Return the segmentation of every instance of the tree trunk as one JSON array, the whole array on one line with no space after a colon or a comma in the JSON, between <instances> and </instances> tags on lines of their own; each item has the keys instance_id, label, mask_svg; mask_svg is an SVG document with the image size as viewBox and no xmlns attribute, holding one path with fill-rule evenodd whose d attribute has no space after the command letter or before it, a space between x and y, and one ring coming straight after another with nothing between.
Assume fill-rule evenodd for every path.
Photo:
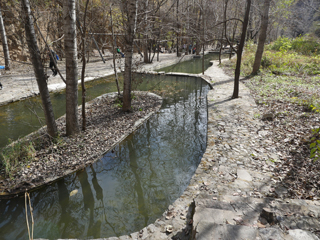
<instances>
[{"instance_id":1,"label":"tree trunk","mask_svg":"<svg viewBox=\"0 0 320 240\"><path fill-rule=\"evenodd\" d=\"M221 32L222 30L221 35L220 45L219 54L219 65L221 65L221 59L223 44L223 40L224 32L224 28L221 28Z\"/></svg>"},{"instance_id":2,"label":"tree trunk","mask_svg":"<svg viewBox=\"0 0 320 240\"><path fill-rule=\"evenodd\" d=\"M122 7L126 15L127 20L126 20L125 24L126 29L125 44L126 48L125 63L124 80L123 95L123 103L122 110L125 111L131 111L131 95L132 73L132 64L133 48L133 44L135 32L137 11L137 0L129 0L127 1L122 1Z\"/></svg>"},{"instance_id":3,"label":"tree trunk","mask_svg":"<svg viewBox=\"0 0 320 240\"><path fill-rule=\"evenodd\" d=\"M86 52L86 19L89 0L87 0L86 3L85 7L83 25L83 29L81 33L82 37L82 66L81 79L82 97L82 130L85 131L86 129L86 114L85 110L86 96L86 90L84 78L85 78L86 60L86 56L85 58Z\"/></svg>"},{"instance_id":4,"label":"tree trunk","mask_svg":"<svg viewBox=\"0 0 320 240\"><path fill-rule=\"evenodd\" d=\"M227 32L226 34L227 28L226 16L227 10L228 0L225 0L224 3L224 7L223 22L224 22L223 25L221 37L220 47L219 54L219 63L221 66L221 58L223 46L223 37L225 36L227 40Z\"/></svg>"},{"instance_id":5,"label":"tree trunk","mask_svg":"<svg viewBox=\"0 0 320 240\"><path fill-rule=\"evenodd\" d=\"M112 9L112 4L110 4L110 18L111 22L112 38L112 45L113 51L112 49L113 57L113 65L115 74L117 90L118 90L118 95L120 98L120 90L118 81L118 77L116 65L116 56L115 52L116 44L115 40L113 24Z\"/></svg>"},{"instance_id":6,"label":"tree trunk","mask_svg":"<svg viewBox=\"0 0 320 240\"><path fill-rule=\"evenodd\" d=\"M9 49L8 47L6 34L5 27L3 21L1 10L1 5L0 8L0 31L1 37L3 48L5 63L5 70L10 70L10 60Z\"/></svg>"},{"instance_id":7,"label":"tree trunk","mask_svg":"<svg viewBox=\"0 0 320 240\"><path fill-rule=\"evenodd\" d=\"M146 39L143 40L143 45L144 59L144 63L150 63L149 59L148 48L148 40L146 36Z\"/></svg>"},{"instance_id":8,"label":"tree trunk","mask_svg":"<svg viewBox=\"0 0 320 240\"><path fill-rule=\"evenodd\" d=\"M177 57L181 56L179 54L179 0L177 0L176 16L177 26L178 26L176 31L177 41L176 49L177 53Z\"/></svg>"},{"instance_id":9,"label":"tree trunk","mask_svg":"<svg viewBox=\"0 0 320 240\"><path fill-rule=\"evenodd\" d=\"M268 19L270 4L270 0L265 0L264 3L264 7L261 18L262 18L260 32L257 49L255 56L255 60L253 66L252 74L255 75L259 70L264 49L265 42L267 34L268 23Z\"/></svg>"},{"instance_id":10,"label":"tree trunk","mask_svg":"<svg viewBox=\"0 0 320 240\"><path fill-rule=\"evenodd\" d=\"M78 112L78 102L77 104L78 96L78 73L77 52L76 29L76 21L75 0L64 0L63 10L64 12L64 30L65 38L64 42L65 44L66 66L66 131L67 137L79 133Z\"/></svg>"},{"instance_id":11,"label":"tree trunk","mask_svg":"<svg viewBox=\"0 0 320 240\"><path fill-rule=\"evenodd\" d=\"M148 13L147 8L148 10L148 5L149 1L144 1L144 8L146 12L144 18L144 29L143 42L142 40L143 45L144 63L150 63L150 55L148 51L149 47L149 38L150 28L149 24L150 24L148 20ZM151 53L151 49L150 47L150 51Z\"/></svg>"},{"instance_id":12,"label":"tree trunk","mask_svg":"<svg viewBox=\"0 0 320 240\"><path fill-rule=\"evenodd\" d=\"M234 91L232 97L233 99L239 97L239 82L241 66L241 62L242 54L245 42L246 34L249 18L251 4L251 0L247 0L246 12L245 13L244 20L243 24L241 37L239 45L237 52L237 60L235 72L234 89Z\"/></svg>"},{"instance_id":13,"label":"tree trunk","mask_svg":"<svg viewBox=\"0 0 320 240\"><path fill-rule=\"evenodd\" d=\"M197 22L197 27L198 33L200 36L201 29L201 25L202 19L200 18L204 17L202 15L202 11L200 7L199 9L199 14ZM196 49L195 54L198 55L200 54L201 45L200 40L201 39L197 38L196 43Z\"/></svg>"},{"instance_id":14,"label":"tree trunk","mask_svg":"<svg viewBox=\"0 0 320 240\"><path fill-rule=\"evenodd\" d=\"M202 73L204 76L204 70L205 72L204 68L204 64L205 50L205 46L203 43L203 47L202 60Z\"/></svg>"},{"instance_id":15,"label":"tree trunk","mask_svg":"<svg viewBox=\"0 0 320 240\"><path fill-rule=\"evenodd\" d=\"M57 136L58 132L54 116L54 114L47 85L47 79L41 59L40 52L37 43L33 22L35 22L31 15L30 5L29 0L22 0L22 13L24 20L26 36L27 43L32 63L40 94L44 111L48 134L53 137Z\"/></svg>"}]
</instances>

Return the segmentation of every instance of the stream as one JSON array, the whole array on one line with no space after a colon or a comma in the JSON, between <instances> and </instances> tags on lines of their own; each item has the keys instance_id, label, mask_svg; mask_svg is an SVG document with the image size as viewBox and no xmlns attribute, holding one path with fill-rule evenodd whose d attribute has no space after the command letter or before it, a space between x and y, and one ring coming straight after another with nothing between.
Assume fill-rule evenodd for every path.
<instances>
[{"instance_id":1,"label":"stream","mask_svg":"<svg viewBox=\"0 0 320 240\"><path fill-rule=\"evenodd\" d=\"M51 184L30 192L34 221L34 238L56 239L61 238L96 238L126 235L141 229L159 218L168 206L174 202L183 192L188 185L206 149L207 131L207 103L206 96L210 86L200 78L157 75L147 75L135 74L133 88L137 90L149 90L163 96L164 100L160 111L149 119L137 130L96 162L84 169L67 176ZM1 148L7 144L9 138L16 139L38 129L43 124L41 106L39 98L32 98L25 100L1 107L0 126L1 133L0 140ZM28 233L25 216L25 200L24 196L0 201L0 240L28 239ZM88 90L88 101L104 93L116 91L113 76L86 83ZM63 115L65 107L65 95L64 91L52 94L52 100L56 117ZM32 112L37 112L37 118Z\"/></svg>"},{"instance_id":2,"label":"stream","mask_svg":"<svg viewBox=\"0 0 320 240\"><path fill-rule=\"evenodd\" d=\"M206 148L207 130L207 102L206 97L209 87L202 79L191 77L172 77L156 75L147 77L140 86L150 87L158 83L156 91L166 89L166 96L160 111L143 124L139 129L130 135L102 158L92 165L53 183L30 193L35 225L34 237L50 239L65 238L94 238L119 236L140 230L160 217L167 207L181 195L187 186L199 163ZM6 240L19 239L27 239L28 235L25 216L24 197L18 197L8 200L0 200L0 238ZM76 195L70 196L73 190L77 191Z\"/></svg>"}]
</instances>

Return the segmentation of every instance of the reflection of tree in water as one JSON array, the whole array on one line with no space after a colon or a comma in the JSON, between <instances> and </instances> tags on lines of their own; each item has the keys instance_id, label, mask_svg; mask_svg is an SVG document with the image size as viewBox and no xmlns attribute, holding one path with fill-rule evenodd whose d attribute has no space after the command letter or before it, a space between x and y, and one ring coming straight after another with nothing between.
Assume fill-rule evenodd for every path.
<instances>
[{"instance_id":1,"label":"reflection of tree in water","mask_svg":"<svg viewBox=\"0 0 320 240\"><path fill-rule=\"evenodd\" d=\"M180 195L188 184L189 180L189 176L193 173L200 160L206 145L206 113L198 110L206 107L206 101L201 101L201 97L206 95L200 91L190 90L188 80L183 86L183 81L179 83L181 87L186 88L187 92L182 92L176 99L179 103L175 106L169 106L161 111L161 113L153 117L152 121L147 122L134 134L129 136L118 148L116 157L119 165L112 172L112 177L117 179L117 190L114 196L120 201L115 204L116 208L121 209L120 215L127 219L135 218L127 221L127 228L130 228L130 224L138 226L132 230L136 230L155 220L157 216L161 215L165 208ZM205 113L201 120L197 120L203 113ZM184 107L192 111L183 111ZM197 85L199 80L194 80ZM201 89L201 82L199 86ZM173 177L166 177L173 175Z\"/></svg>"},{"instance_id":2,"label":"reflection of tree in water","mask_svg":"<svg viewBox=\"0 0 320 240\"><path fill-rule=\"evenodd\" d=\"M89 223L87 235L89 237L93 237L92 227L94 222L94 208L95 202L94 197L92 192L91 187L88 180L88 175L86 169L77 172L77 176L80 182L83 196L83 199L84 209L86 212L89 211Z\"/></svg>"},{"instance_id":3,"label":"reflection of tree in water","mask_svg":"<svg viewBox=\"0 0 320 240\"><path fill-rule=\"evenodd\" d=\"M140 177L138 172L139 168L137 161L137 154L136 149L132 142L131 141L128 145L130 159L131 165L130 163L131 170L134 176L135 180L134 188L138 197L137 196L138 204L138 209L141 214L142 212L142 214L144 218L144 225L146 226L148 223L148 215L146 214L148 211L143 192L143 189L141 184Z\"/></svg>"},{"instance_id":4,"label":"reflection of tree in water","mask_svg":"<svg viewBox=\"0 0 320 240\"><path fill-rule=\"evenodd\" d=\"M15 238L22 239L22 238L26 239L28 235L27 230L26 228L16 228L15 230L15 234L13 235L13 229L11 225L10 227L10 224L15 223L19 223L19 220L24 219L24 223L25 221L24 202L24 198L18 198L16 199L10 200L6 200L4 199L0 200L0 219L5 220L1 222L0 229L1 236L6 237L8 237L3 239L17 239ZM12 237L12 235L17 236L18 237Z\"/></svg>"},{"instance_id":5,"label":"reflection of tree in water","mask_svg":"<svg viewBox=\"0 0 320 240\"><path fill-rule=\"evenodd\" d=\"M202 96L206 95L207 90L198 79L170 77L171 85L176 93L171 97L166 98L160 113L155 115L134 133L112 151L108 152L102 159L93 165L75 174L69 176L41 190L32 193L32 202L34 209L37 237L54 238L82 238L91 237L96 238L112 236L118 236L136 231L153 222L185 189L201 158L206 145L206 100L202 100ZM8 223L1 222L0 231L11 237L7 239L24 239L27 234L27 229L17 228L13 238L9 230L16 225L9 222L15 222L20 226L25 226L24 207L23 199L15 199L6 207L4 202L0 200L0 214L5 211L1 219L8 218ZM69 192L78 188L80 192L71 197ZM165 86L169 82L160 82ZM150 80L150 86L155 83ZM178 102L174 105L170 105L174 102Z\"/></svg>"},{"instance_id":6,"label":"reflection of tree in water","mask_svg":"<svg viewBox=\"0 0 320 240\"><path fill-rule=\"evenodd\" d=\"M187 86L188 89L192 89L194 87L193 83L194 82L189 80L193 78L187 77L170 76L158 75L153 75L145 74L147 75L139 74L138 74L141 79L143 79L143 83L142 81L137 87L137 90L147 91L151 91L163 97L170 102L167 104L174 103L176 99L184 95L185 95L186 91L185 87ZM197 81L199 81L198 78Z\"/></svg>"},{"instance_id":7,"label":"reflection of tree in water","mask_svg":"<svg viewBox=\"0 0 320 240\"><path fill-rule=\"evenodd\" d=\"M78 234L83 232L84 226L79 222L78 222L76 218L72 216L71 211L69 192L69 191L66 186L65 180L63 179L62 179L57 182L58 192L59 202L61 210L60 218L58 224L59 227L61 232L61 237L64 238L73 238L78 236L80 235Z\"/></svg>"},{"instance_id":8,"label":"reflection of tree in water","mask_svg":"<svg viewBox=\"0 0 320 240\"><path fill-rule=\"evenodd\" d=\"M94 188L96 195L96 199L98 200L99 204L99 206L95 207L96 212L100 215L103 215L104 217L105 224L109 226L112 230L115 235L116 233L114 226L108 221L108 216L105 211L104 201L103 196L103 190L101 186L99 185L97 175L95 170L93 166L91 164L90 167L92 174L92 184ZM92 236L95 238L100 238L102 220L99 218L94 224L91 231L93 234Z\"/></svg>"},{"instance_id":9,"label":"reflection of tree in water","mask_svg":"<svg viewBox=\"0 0 320 240\"><path fill-rule=\"evenodd\" d=\"M90 170L91 168L93 178L92 179L92 183L96 193L96 199L102 203L103 205L103 190L99 184L98 181L95 170L94 169L92 165L90 165Z\"/></svg>"}]
</instances>

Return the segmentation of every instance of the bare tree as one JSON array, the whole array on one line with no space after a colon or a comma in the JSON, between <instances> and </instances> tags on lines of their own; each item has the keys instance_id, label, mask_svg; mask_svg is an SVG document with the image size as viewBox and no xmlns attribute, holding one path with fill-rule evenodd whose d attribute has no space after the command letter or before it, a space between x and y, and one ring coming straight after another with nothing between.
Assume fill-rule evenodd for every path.
<instances>
[{"instance_id":1,"label":"bare tree","mask_svg":"<svg viewBox=\"0 0 320 240\"><path fill-rule=\"evenodd\" d=\"M112 35L112 46L113 62L113 66L115 74L116 83L118 92L118 96L120 96L120 90L119 86L117 70L116 66L116 62L115 47L116 49L115 43L115 39L113 23L112 10L112 4L110 4L110 20Z\"/></svg>"},{"instance_id":2,"label":"bare tree","mask_svg":"<svg viewBox=\"0 0 320 240\"><path fill-rule=\"evenodd\" d=\"M261 17L262 18L260 32L257 49L255 56L255 60L253 66L252 74L257 74L257 73L259 70L264 49L265 41L267 36L268 20L269 11L270 5L270 0L265 0L264 3L263 11Z\"/></svg>"},{"instance_id":3,"label":"bare tree","mask_svg":"<svg viewBox=\"0 0 320 240\"><path fill-rule=\"evenodd\" d=\"M245 42L247 28L249 20L249 17L251 5L251 0L247 0L246 6L246 10L245 14L242 28L242 32L240 41L239 46L237 52L237 60L235 72L234 87L234 91L232 97L233 99L239 97L239 82L241 66L242 54Z\"/></svg>"},{"instance_id":4,"label":"bare tree","mask_svg":"<svg viewBox=\"0 0 320 240\"><path fill-rule=\"evenodd\" d=\"M41 59L40 53L37 42L33 23L34 21L31 14L30 5L29 0L21 0L22 6L22 12L25 28L26 38L30 55L34 70L41 98L45 116L47 127L47 131L50 136L55 137L58 133L52 106L48 89L47 84L47 79Z\"/></svg>"},{"instance_id":5,"label":"bare tree","mask_svg":"<svg viewBox=\"0 0 320 240\"><path fill-rule=\"evenodd\" d=\"M83 24L83 28L81 33L82 41L82 64L81 79L82 97L82 130L85 131L86 129L86 114L85 110L86 96L86 90L84 81L86 65L86 56L85 58L86 52L86 22L87 12L89 1L90 0L87 0L85 6Z\"/></svg>"},{"instance_id":6,"label":"bare tree","mask_svg":"<svg viewBox=\"0 0 320 240\"><path fill-rule=\"evenodd\" d=\"M132 73L132 62L133 50L134 38L136 30L137 7L137 0L121 0L121 6L125 20L124 24L125 30L125 66L124 77L123 98L123 102L122 111L131 111L131 95Z\"/></svg>"},{"instance_id":7,"label":"bare tree","mask_svg":"<svg viewBox=\"0 0 320 240\"><path fill-rule=\"evenodd\" d=\"M76 7L75 0L64 0L63 6L64 28L65 39L64 42L65 46L66 64L66 134L69 136L79 133L78 114L78 74L77 51L76 26Z\"/></svg>"},{"instance_id":8,"label":"bare tree","mask_svg":"<svg viewBox=\"0 0 320 240\"><path fill-rule=\"evenodd\" d=\"M8 47L6 33L4 24L2 16L1 7L0 5L0 31L1 37L3 48L5 63L5 70L10 70L10 60L9 49Z\"/></svg>"}]
</instances>

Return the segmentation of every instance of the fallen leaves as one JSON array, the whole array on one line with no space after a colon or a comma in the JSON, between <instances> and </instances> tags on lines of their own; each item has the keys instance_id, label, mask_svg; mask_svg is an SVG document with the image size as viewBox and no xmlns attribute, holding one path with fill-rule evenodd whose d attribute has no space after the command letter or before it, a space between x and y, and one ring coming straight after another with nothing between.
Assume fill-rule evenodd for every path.
<instances>
[{"instance_id":1,"label":"fallen leaves","mask_svg":"<svg viewBox=\"0 0 320 240\"><path fill-rule=\"evenodd\" d=\"M53 141L47 135L44 130L39 132L42 142L41 144L42 148L37 149L35 160L24 167L14 175L11 179L2 177L4 179L0 183L0 192L10 192L12 193L23 192L31 186L38 186L44 183L48 179L52 179L64 176L66 172L74 171L83 168L99 159L99 158L125 135L131 132L135 122L151 112L160 108L161 100L153 96L147 95L143 94L136 94L132 102L132 112L127 113L117 108L115 98L106 97L98 99L92 105L87 104L87 130L80 133L72 138L68 138L63 134ZM58 129L60 133L65 133L65 116L57 120ZM79 109L79 116L81 116L81 109ZM81 120L79 118L79 126Z\"/></svg>"},{"instance_id":2,"label":"fallen leaves","mask_svg":"<svg viewBox=\"0 0 320 240\"><path fill-rule=\"evenodd\" d=\"M280 184L287 188L288 190L284 197L307 199L320 199L320 161L313 161L310 157L309 141L312 127L319 126L319 113L311 112L305 105L301 105L297 102L288 102L285 97L282 99L276 98L275 96L261 97L260 92L265 88L264 81L257 82L253 81L247 81L246 84L250 89L252 95L258 104L260 112L265 113L271 112L275 113L272 121L263 120L264 129L269 129L268 134L264 135L264 140L272 140L272 146L280 157L279 161L276 161L272 171L275 178L277 178ZM301 87L287 85L289 91L293 90L299 94L299 98L307 100L310 96ZM314 93L319 92L319 87L314 86ZM270 193L276 192L271 188Z\"/></svg>"}]
</instances>

